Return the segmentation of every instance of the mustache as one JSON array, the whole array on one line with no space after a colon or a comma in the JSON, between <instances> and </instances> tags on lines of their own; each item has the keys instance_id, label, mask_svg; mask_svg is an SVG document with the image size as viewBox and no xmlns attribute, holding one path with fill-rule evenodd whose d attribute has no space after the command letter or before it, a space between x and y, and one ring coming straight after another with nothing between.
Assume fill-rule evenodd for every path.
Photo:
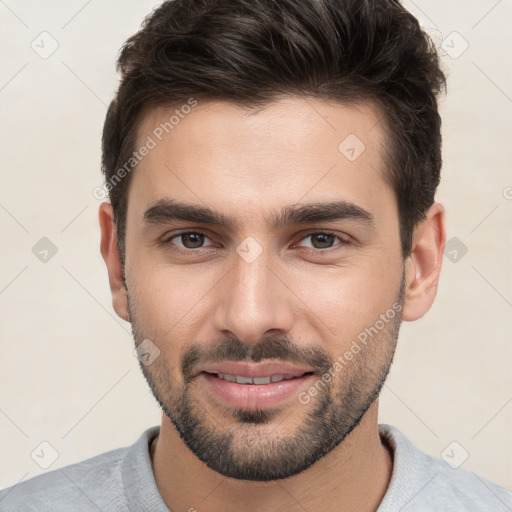
<instances>
[{"instance_id":1,"label":"mustache","mask_svg":"<svg viewBox=\"0 0 512 512\"><path fill-rule=\"evenodd\" d=\"M301 346L293 343L285 338L271 338L264 339L256 344L245 344L236 338L228 338L215 343L201 344L195 343L182 355L180 366L186 382L191 380L195 368L199 365L224 361L240 362L241 361L257 363L269 359L285 363L292 363L306 366L323 373L329 370L332 363L327 353L317 346L311 345Z\"/></svg>"}]
</instances>

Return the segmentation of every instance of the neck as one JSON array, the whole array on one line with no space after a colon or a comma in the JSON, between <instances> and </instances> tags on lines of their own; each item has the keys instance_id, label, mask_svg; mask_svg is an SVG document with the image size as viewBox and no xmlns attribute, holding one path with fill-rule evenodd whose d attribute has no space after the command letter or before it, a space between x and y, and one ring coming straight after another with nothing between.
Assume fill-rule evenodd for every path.
<instances>
[{"instance_id":1,"label":"neck","mask_svg":"<svg viewBox=\"0 0 512 512\"><path fill-rule=\"evenodd\" d=\"M325 512L340 512L356 510L363 512L372 512L376 511L387 489L391 476L393 464L391 452L381 441L378 431L377 411L378 403L376 399L359 424L341 444L305 471L290 478L268 482L255 482L230 478L217 473L209 468L193 454L183 442L171 421L163 414L160 433L152 448L153 466L156 482L163 499L170 510L198 510L202 512L233 512L241 510L255 512L263 509L269 512L302 512L306 510L321 510Z\"/></svg>"}]
</instances>

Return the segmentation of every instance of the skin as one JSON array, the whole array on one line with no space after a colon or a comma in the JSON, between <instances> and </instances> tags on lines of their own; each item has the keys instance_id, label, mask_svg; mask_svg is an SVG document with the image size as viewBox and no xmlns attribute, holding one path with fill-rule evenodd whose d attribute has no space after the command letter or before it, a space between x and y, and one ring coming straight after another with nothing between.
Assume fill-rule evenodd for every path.
<instances>
[{"instance_id":1,"label":"skin","mask_svg":"<svg viewBox=\"0 0 512 512\"><path fill-rule=\"evenodd\" d=\"M254 114L226 101L203 101L157 144L132 172L128 195L125 284L110 204L100 205L101 251L108 269L114 309L121 318L131 322L136 344L148 338L161 352L152 365L140 365L163 411L160 435L152 448L154 474L160 493L170 510L207 512L256 511L376 511L391 479L393 458L378 434L378 393L391 364L401 321L415 321L430 309L436 294L445 240L444 208L438 202L432 205L414 231L411 256L404 262L401 256L397 202L393 191L383 178L384 131L376 106L366 102L356 108L309 98L285 97ZM263 354L278 361L291 362L292 357L321 374L351 347L351 342L395 304L401 304L401 315L397 315L306 404L294 397L277 407L256 411L230 408L220 403L192 373L195 364L184 368L183 361L194 352L203 363L213 360L223 347L233 360L242 354L249 360ZM373 226L351 219L288 225L273 231L266 222L269 213L295 203L319 203L344 199L373 214ZM212 208L238 221L238 229L173 220L162 224L144 224L143 215L150 206L165 197ZM169 119L169 110L158 108L149 113L139 128L140 146L160 123ZM355 161L349 161L337 147L350 134L356 134L367 148ZM235 250L250 235L263 249L258 258L248 264ZM162 246L158 243L181 231L201 232L205 240L177 238ZM309 235L327 230L351 242L347 246L334 236L326 241Z\"/></svg>"}]
</instances>

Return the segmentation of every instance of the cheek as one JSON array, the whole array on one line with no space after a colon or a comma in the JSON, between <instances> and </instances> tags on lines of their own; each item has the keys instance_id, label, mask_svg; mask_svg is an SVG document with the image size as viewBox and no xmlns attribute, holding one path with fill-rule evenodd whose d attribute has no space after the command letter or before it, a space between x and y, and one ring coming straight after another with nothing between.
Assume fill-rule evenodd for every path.
<instances>
[{"instance_id":1,"label":"cheek","mask_svg":"<svg viewBox=\"0 0 512 512\"><path fill-rule=\"evenodd\" d=\"M306 324L312 325L327 337L336 340L336 344L347 343L365 329L373 324L392 307L398 297L401 274L401 268L397 268L396 259L393 264L395 268L372 259L371 263L362 259L356 264L349 264L345 267L319 269L315 271L295 273L291 279L293 291L301 298L303 314L300 318L305 319ZM304 324L303 329L309 328Z\"/></svg>"},{"instance_id":2,"label":"cheek","mask_svg":"<svg viewBox=\"0 0 512 512\"><path fill-rule=\"evenodd\" d=\"M138 322L143 325L149 337L150 332L158 339L177 339L181 336L189 337L193 325L208 292L220 278L213 268L200 272L190 267L186 268L155 263L147 258L142 257L132 261L132 271L130 275L131 290L130 299L136 310Z\"/></svg>"}]
</instances>

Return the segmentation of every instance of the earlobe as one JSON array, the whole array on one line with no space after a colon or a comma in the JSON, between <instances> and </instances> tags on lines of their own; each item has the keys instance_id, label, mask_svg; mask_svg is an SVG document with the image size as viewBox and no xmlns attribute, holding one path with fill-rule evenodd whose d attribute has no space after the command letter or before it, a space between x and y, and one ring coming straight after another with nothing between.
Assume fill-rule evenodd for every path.
<instances>
[{"instance_id":1,"label":"earlobe","mask_svg":"<svg viewBox=\"0 0 512 512\"><path fill-rule=\"evenodd\" d=\"M113 211L111 204L107 203L102 203L99 208L99 219L101 234L100 251L107 267L114 311L124 320L129 322L128 304L127 291L124 282L123 269L117 243L117 235L114 222Z\"/></svg>"},{"instance_id":2,"label":"earlobe","mask_svg":"<svg viewBox=\"0 0 512 512\"><path fill-rule=\"evenodd\" d=\"M417 225L414 231L411 252L405 263L406 285L404 304L402 315L404 321L413 321L422 317L431 307L435 298L442 264L443 251L446 239L445 228L445 214L444 207L438 203L434 203L426 213L426 218Z\"/></svg>"}]
</instances>

